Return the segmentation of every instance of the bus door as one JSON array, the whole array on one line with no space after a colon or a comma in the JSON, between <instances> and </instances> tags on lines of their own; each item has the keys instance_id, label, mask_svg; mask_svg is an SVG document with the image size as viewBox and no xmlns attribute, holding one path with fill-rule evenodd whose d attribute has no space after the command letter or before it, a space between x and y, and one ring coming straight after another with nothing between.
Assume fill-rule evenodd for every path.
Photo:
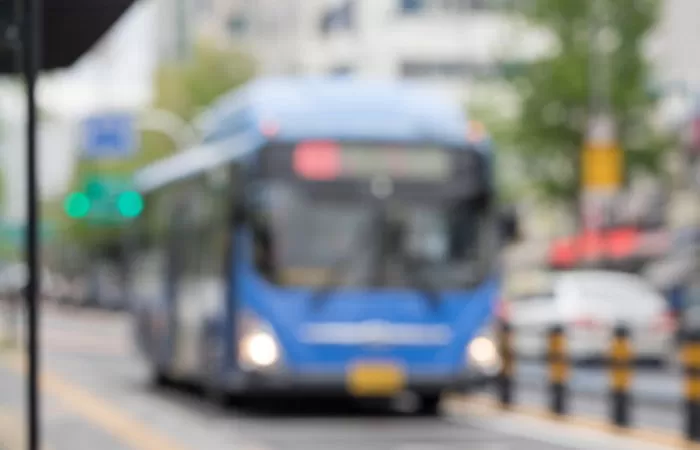
<instances>
[{"instance_id":1,"label":"bus door","mask_svg":"<svg viewBox=\"0 0 700 450\"><path fill-rule=\"evenodd\" d=\"M208 189L204 189L200 180L194 180L197 184L184 198L176 213L180 218L173 248L175 265L173 307L175 314L175 365L177 372L183 376L195 377L201 372L203 356L201 351L207 322L223 309L224 289L223 267L224 255L222 244L217 238L221 236L218 216L221 209Z\"/></svg>"},{"instance_id":2,"label":"bus door","mask_svg":"<svg viewBox=\"0 0 700 450\"><path fill-rule=\"evenodd\" d=\"M186 314L186 305L184 291L187 281L187 276L192 262L190 256L193 245L193 237L188 233L189 223L189 207L187 199L182 197L175 205L170 215L171 221L171 229L168 242L168 310L170 325L169 330L170 346L169 359L171 368L175 375L186 375L186 367L183 348L187 345L187 340L182 331Z\"/></svg>"}]
</instances>

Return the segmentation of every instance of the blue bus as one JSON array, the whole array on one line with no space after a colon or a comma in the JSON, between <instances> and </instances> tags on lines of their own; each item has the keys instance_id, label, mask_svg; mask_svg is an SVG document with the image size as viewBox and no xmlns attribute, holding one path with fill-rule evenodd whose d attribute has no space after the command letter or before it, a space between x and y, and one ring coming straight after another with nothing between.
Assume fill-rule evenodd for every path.
<instances>
[{"instance_id":1,"label":"blue bus","mask_svg":"<svg viewBox=\"0 0 700 450\"><path fill-rule=\"evenodd\" d=\"M441 394L487 382L498 372L501 360L489 330L499 293L499 245L514 236L514 223L496 210L489 141L478 127L469 128L461 104L407 83L331 78L263 78L221 98L206 114L201 144L140 170L133 178L145 201L144 212L129 230L127 287L135 318L138 345L158 381L194 381L216 398L290 393L345 394L360 398L387 399L408 393L421 400L420 412L437 412Z\"/></svg>"}]
</instances>

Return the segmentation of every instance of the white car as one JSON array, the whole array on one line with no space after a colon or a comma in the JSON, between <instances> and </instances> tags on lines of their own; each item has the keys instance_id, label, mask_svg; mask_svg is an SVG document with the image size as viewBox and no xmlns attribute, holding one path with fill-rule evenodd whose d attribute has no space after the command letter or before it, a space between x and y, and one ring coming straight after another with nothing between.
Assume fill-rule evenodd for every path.
<instances>
[{"instance_id":1,"label":"white car","mask_svg":"<svg viewBox=\"0 0 700 450\"><path fill-rule=\"evenodd\" d=\"M631 332L631 341L635 359L663 363L673 361L676 322L669 314L665 298L642 278L631 274L603 271L574 271L554 274L551 293L511 301L508 305L506 314L513 327L515 352L521 357L540 358L547 354L547 330L553 325L562 325L566 332L569 357L575 361L598 360L608 357L615 325L625 323Z\"/></svg>"}]
</instances>

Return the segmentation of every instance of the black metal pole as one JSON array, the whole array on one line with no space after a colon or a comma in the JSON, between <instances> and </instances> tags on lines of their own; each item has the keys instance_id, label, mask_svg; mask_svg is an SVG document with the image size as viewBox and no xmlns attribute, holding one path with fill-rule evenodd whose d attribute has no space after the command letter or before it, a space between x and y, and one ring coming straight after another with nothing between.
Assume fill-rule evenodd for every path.
<instances>
[{"instance_id":1,"label":"black metal pole","mask_svg":"<svg viewBox=\"0 0 700 450\"><path fill-rule=\"evenodd\" d=\"M35 91L39 68L40 19L39 14L40 0L23 0L23 67L26 89L27 117L26 133L27 143L27 170L26 174L27 204L26 255L28 270L28 280L26 295L28 323L27 332L28 371L27 390L27 425L28 437L27 442L29 450L40 450L39 394L38 389L39 338L38 334L39 314L38 294L40 283L38 236L39 213L38 208L37 161L37 113Z\"/></svg>"},{"instance_id":2,"label":"black metal pole","mask_svg":"<svg viewBox=\"0 0 700 450\"><path fill-rule=\"evenodd\" d=\"M694 329L683 330L683 362L685 374L685 378L684 382L685 386L685 435L686 439L696 442L700 441L700 330Z\"/></svg>"},{"instance_id":3,"label":"black metal pole","mask_svg":"<svg viewBox=\"0 0 700 450\"><path fill-rule=\"evenodd\" d=\"M507 408L511 406L513 402L513 385L514 363L514 352L512 346L512 329L509 323L505 320L499 320L499 343L502 360L502 368L497 380L497 386L501 408Z\"/></svg>"},{"instance_id":4,"label":"black metal pole","mask_svg":"<svg viewBox=\"0 0 700 450\"><path fill-rule=\"evenodd\" d=\"M621 427L628 427L630 423L631 397L630 392L632 364L632 350L630 340L630 332L629 327L623 324L620 324L615 327L610 354L610 372L611 378L610 395L611 407L610 411L612 424Z\"/></svg>"},{"instance_id":5,"label":"black metal pole","mask_svg":"<svg viewBox=\"0 0 700 450\"><path fill-rule=\"evenodd\" d=\"M550 411L555 414L560 416L567 413L568 395L567 384L569 373L566 343L566 335L562 326L557 325L550 328L548 339L549 384L550 404Z\"/></svg>"}]
</instances>

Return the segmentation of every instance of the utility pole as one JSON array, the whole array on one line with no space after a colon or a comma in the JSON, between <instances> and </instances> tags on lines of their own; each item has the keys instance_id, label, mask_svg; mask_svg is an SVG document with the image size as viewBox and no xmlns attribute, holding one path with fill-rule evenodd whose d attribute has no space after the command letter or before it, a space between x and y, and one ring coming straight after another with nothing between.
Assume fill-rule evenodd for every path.
<instances>
[{"instance_id":1,"label":"utility pole","mask_svg":"<svg viewBox=\"0 0 700 450\"><path fill-rule=\"evenodd\" d=\"M39 358L39 311L38 296L40 284L38 229L40 219L38 205L37 154L37 109L35 92L40 64L41 20L40 13L42 0L23 0L22 39L23 70L26 89L27 117L27 207L28 215L26 231L26 255L28 270L28 281L26 293L28 320L28 381L27 385L28 407L28 450L39 450L40 442L39 392L38 388Z\"/></svg>"},{"instance_id":2,"label":"utility pole","mask_svg":"<svg viewBox=\"0 0 700 450\"><path fill-rule=\"evenodd\" d=\"M589 75L590 84L589 119L586 141L582 152L581 163L582 216L584 229L591 231L601 229L606 218L612 210L612 203L623 182L624 166L623 155L618 143L612 98L611 53L614 49L616 37L609 28L606 20L608 0L590 0L590 52Z\"/></svg>"},{"instance_id":3,"label":"utility pole","mask_svg":"<svg viewBox=\"0 0 700 450\"><path fill-rule=\"evenodd\" d=\"M37 121L36 86L40 65L41 17L40 18L41 0L11 0L0 2L0 51L3 57L10 56L15 62L17 72L21 72L25 81L27 118L26 124L27 154L26 184L27 192L26 258L28 278L24 291L27 311L27 346L28 366L27 389L27 444L29 450L38 450L40 446L39 392L38 387L39 340L38 336L39 312L38 296L40 283L38 228L39 222L37 168Z\"/></svg>"}]
</instances>

